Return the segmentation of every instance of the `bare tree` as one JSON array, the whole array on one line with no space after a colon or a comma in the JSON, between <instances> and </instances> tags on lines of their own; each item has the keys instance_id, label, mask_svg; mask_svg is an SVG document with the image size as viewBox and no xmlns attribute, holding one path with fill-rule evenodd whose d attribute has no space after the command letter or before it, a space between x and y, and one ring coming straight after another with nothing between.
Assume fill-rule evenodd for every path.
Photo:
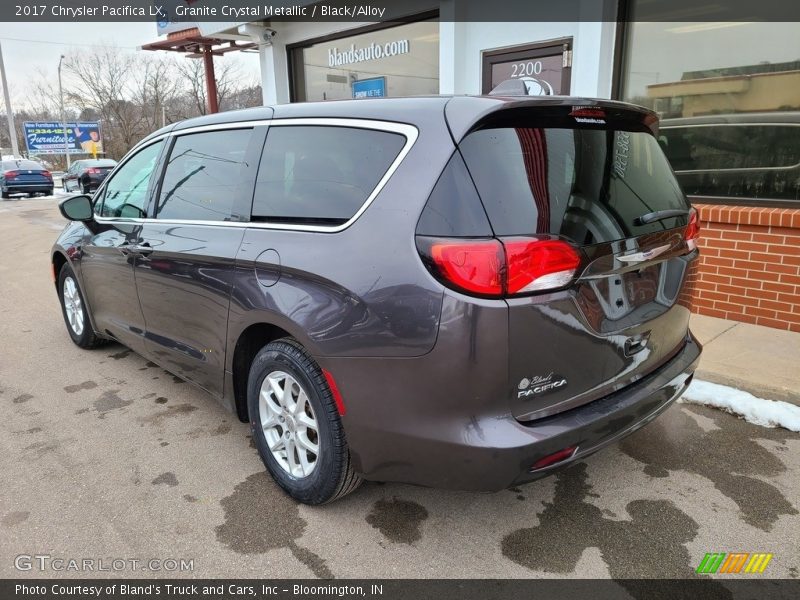
<instances>
[{"instance_id":1,"label":"bare tree","mask_svg":"<svg viewBox=\"0 0 800 600\"><path fill-rule=\"evenodd\" d=\"M201 59L187 59L178 61L177 69L183 77L187 90L186 104L181 118L186 118L190 116L206 114L208 109L204 65ZM220 111L240 108L235 101L235 97L243 89L254 86L255 82L243 85L244 77L242 73L241 63L232 57L215 60L215 75Z\"/></svg>"},{"instance_id":2,"label":"bare tree","mask_svg":"<svg viewBox=\"0 0 800 600\"><path fill-rule=\"evenodd\" d=\"M168 123L207 113L205 74L202 61L152 53L132 53L105 46L93 48L89 51L71 52L65 62L64 100L67 120L102 121L105 156L119 159L142 137L161 127L163 116ZM261 90L254 78L247 82L240 62L232 57L216 61L216 78L221 111L261 105ZM60 103L57 82L42 73L29 86L24 113L20 113L21 120L39 120L60 121Z\"/></svg>"}]
</instances>

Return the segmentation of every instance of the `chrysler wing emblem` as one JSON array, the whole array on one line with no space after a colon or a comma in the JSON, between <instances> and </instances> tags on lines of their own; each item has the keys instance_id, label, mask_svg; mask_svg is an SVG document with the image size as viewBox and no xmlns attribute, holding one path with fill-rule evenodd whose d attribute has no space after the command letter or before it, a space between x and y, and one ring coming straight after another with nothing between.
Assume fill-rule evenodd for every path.
<instances>
[{"instance_id":1,"label":"chrysler wing emblem","mask_svg":"<svg viewBox=\"0 0 800 600\"><path fill-rule=\"evenodd\" d=\"M648 260L660 255L669 250L671 246L669 243L665 245L659 246L645 251L619 256L616 258L619 260L626 263L641 262Z\"/></svg>"}]
</instances>

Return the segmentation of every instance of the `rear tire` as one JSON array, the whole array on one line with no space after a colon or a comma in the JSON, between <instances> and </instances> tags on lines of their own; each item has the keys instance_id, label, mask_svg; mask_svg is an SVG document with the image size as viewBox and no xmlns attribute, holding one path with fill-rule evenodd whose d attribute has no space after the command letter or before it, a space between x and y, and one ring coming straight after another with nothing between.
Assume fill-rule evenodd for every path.
<instances>
[{"instance_id":1,"label":"rear tire","mask_svg":"<svg viewBox=\"0 0 800 600\"><path fill-rule=\"evenodd\" d=\"M88 185L82 185L81 188L83 194L90 194L90 186Z\"/></svg>"},{"instance_id":2,"label":"rear tire","mask_svg":"<svg viewBox=\"0 0 800 600\"><path fill-rule=\"evenodd\" d=\"M73 342L78 346L85 349L90 349L103 345L109 341L96 335L92 329L84 299L74 272L69 264L64 264L59 274L58 281L58 294L67 330Z\"/></svg>"},{"instance_id":3,"label":"rear tire","mask_svg":"<svg viewBox=\"0 0 800 600\"><path fill-rule=\"evenodd\" d=\"M5 191L4 190L1 194L2 199L9 199L10 197L10 196L9 192Z\"/></svg>"},{"instance_id":4,"label":"rear tire","mask_svg":"<svg viewBox=\"0 0 800 600\"><path fill-rule=\"evenodd\" d=\"M334 501L354 491L361 483L361 477L353 470L349 451L335 401L321 369L307 351L292 338L284 338L266 345L256 356L250 368L247 391L248 406L253 439L264 464L278 485L289 495L303 504L318 505Z\"/></svg>"},{"instance_id":5,"label":"rear tire","mask_svg":"<svg viewBox=\"0 0 800 600\"><path fill-rule=\"evenodd\" d=\"M54 193L54 188L50 188L49 190L46 190L45 195L48 196L52 196Z\"/></svg>"}]
</instances>

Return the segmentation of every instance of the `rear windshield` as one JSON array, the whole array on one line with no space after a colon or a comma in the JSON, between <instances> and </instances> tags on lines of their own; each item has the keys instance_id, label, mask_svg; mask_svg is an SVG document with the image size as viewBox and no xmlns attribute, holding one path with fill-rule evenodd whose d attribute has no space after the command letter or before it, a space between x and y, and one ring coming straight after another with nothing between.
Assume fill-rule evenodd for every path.
<instances>
[{"instance_id":1,"label":"rear windshield","mask_svg":"<svg viewBox=\"0 0 800 600\"><path fill-rule=\"evenodd\" d=\"M44 170L44 167L39 163L34 161L26 160L18 160L14 161L3 161L3 168L7 170L11 169L26 170Z\"/></svg>"},{"instance_id":2,"label":"rear windshield","mask_svg":"<svg viewBox=\"0 0 800 600\"><path fill-rule=\"evenodd\" d=\"M459 146L483 202L495 234L503 236L541 234L561 235L583 245L613 241L686 225L686 217L673 217L644 225L636 224L637 217L657 211L673 209L688 210L688 204L657 141L649 133L615 130L517 127L480 129L468 135Z\"/></svg>"}]
</instances>

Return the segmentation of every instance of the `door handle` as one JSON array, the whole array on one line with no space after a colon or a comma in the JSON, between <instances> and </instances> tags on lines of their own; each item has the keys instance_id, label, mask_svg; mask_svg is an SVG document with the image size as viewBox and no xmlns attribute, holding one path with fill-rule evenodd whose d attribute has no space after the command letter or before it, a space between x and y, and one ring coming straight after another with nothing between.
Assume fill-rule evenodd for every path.
<instances>
[{"instance_id":1,"label":"door handle","mask_svg":"<svg viewBox=\"0 0 800 600\"><path fill-rule=\"evenodd\" d=\"M153 252L153 249L148 242L143 242L140 244L134 244L126 243L118 246L118 248L122 254L127 255L147 256Z\"/></svg>"},{"instance_id":2,"label":"door handle","mask_svg":"<svg viewBox=\"0 0 800 600\"><path fill-rule=\"evenodd\" d=\"M153 252L153 248L151 246L148 242L142 242L142 243L131 247L131 254L136 254L142 256L148 256Z\"/></svg>"}]
</instances>

